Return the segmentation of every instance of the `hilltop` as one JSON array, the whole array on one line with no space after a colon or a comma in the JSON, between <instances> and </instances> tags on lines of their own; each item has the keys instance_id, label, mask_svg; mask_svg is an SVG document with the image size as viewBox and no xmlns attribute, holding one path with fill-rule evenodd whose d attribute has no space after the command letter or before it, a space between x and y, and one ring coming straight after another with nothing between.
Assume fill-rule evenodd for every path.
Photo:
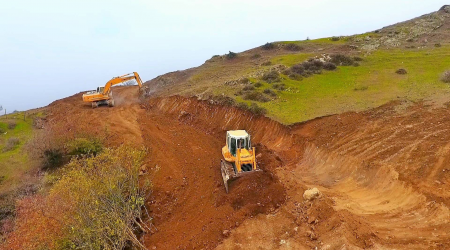
<instances>
[{"instance_id":1,"label":"hilltop","mask_svg":"<svg viewBox=\"0 0 450 250\"><path fill-rule=\"evenodd\" d=\"M231 97L239 103L254 103L266 109L269 117L286 124L304 121L318 117L350 111L360 111L370 109L398 99L414 101L425 100L438 100L449 96L449 86L439 80L442 73L449 69L450 57L450 6L443 6L440 10L414 19L362 34L350 36L324 38L315 40L274 42L239 53L231 53L224 55L216 55L209 59L201 66L185 70L168 73L146 82L152 96L167 96L178 94L185 96L196 96L200 99L212 99L216 96L224 96ZM323 59L331 55L344 55L357 60L345 66L338 66L336 70L319 70L311 75L289 77L289 68L312 58ZM263 75L274 70L280 75L274 80L262 79ZM407 74L401 75L395 73L400 69L405 69Z\"/></svg>"}]
</instances>

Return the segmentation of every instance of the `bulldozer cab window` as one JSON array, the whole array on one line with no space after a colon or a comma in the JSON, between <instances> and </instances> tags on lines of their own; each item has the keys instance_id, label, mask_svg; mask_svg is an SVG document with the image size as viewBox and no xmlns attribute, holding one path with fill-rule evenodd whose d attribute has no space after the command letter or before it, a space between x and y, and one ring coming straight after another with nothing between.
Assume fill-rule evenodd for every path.
<instances>
[{"instance_id":1,"label":"bulldozer cab window","mask_svg":"<svg viewBox=\"0 0 450 250\"><path fill-rule=\"evenodd\" d=\"M246 148L246 146L245 139L238 139L237 142L237 147L241 149Z\"/></svg>"},{"instance_id":2,"label":"bulldozer cab window","mask_svg":"<svg viewBox=\"0 0 450 250\"><path fill-rule=\"evenodd\" d=\"M235 138L231 138L230 143L230 151L233 156L236 156L236 140Z\"/></svg>"}]
</instances>

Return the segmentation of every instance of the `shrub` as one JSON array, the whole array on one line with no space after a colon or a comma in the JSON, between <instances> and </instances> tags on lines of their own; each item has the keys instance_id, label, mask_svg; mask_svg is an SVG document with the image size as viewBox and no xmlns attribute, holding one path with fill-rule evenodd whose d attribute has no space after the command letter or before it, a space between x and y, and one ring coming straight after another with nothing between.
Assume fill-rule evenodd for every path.
<instances>
[{"instance_id":1,"label":"shrub","mask_svg":"<svg viewBox=\"0 0 450 250\"><path fill-rule=\"evenodd\" d=\"M363 61L363 58L357 56L353 57L354 62L355 61L359 61L357 62L362 61Z\"/></svg>"},{"instance_id":2,"label":"shrub","mask_svg":"<svg viewBox=\"0 0 450 250\"><path fill-rule=\"evenodd\" d=\"M63 159L64 154L62 150L60 149L55 148L51 149L48 149L44 151L44 169L55 169L62 166L64 163L64 157Z\"/></svg>"},{"instance_id":3,"label":"shrub","mask_svg":"<svg viewBox=\"0 0 450 250\"><path fill-rule=\"evenodd\" d=\"M292 74L292 72L290 68L286 68L288 69L285 69L280 73L286 75Z\"/></svg>"},{"instance_id":4,"label":"shrub","mask_svg":"<svg viewBox=\"0 0 450 250\"><path fill-rule=\"evenodd\" d=\"M270 66L272 63L270 61L266 61L262 63L261 62L261 66Z\"/></svg>"},{"instance_id":5,"label":"shrub","mask_svg":"<svg viewBox=\"0 0 450 250\"><path fill-rule=\"evenodd\" d=\"M17 123L13 121L9 121L11 122L8 122L8 129L12 129L11 130L15 128L17 125Z\"/></svg>"},{"instance_id":6,"label":"shrub","mask_svg":"<svg viewBox=\"0 0 450 250\"><path fill-rule=\"evenodd\" d=\"M7 131L1 127L0 128L0 134L3 134Z\"/></svg>"},{"instance_id":7,"label":"shrub","mask_svg":"<svg viewBox=\"0 0 450 250\"><path fill-rule=\"evenodd\" d=\"M223 106L231 106L235 105L235 100L233 98L223 95L218 95L210 98L210 101L214 104L220 105Z\"/></svg>"},{"instance_id":8,"label":"shrub","mask_svg":"<svg viewBox=\"0 0 450 250\"><path fill-rule=\"evenodd\" d=\"M304 68L303 64L297 64L293 66L290 69L291 72L297 74L301 75L305 72L305 68Z\"/></svg>"},{"instance_id":9,"label":"shrub","mask_svg":"<svg viewBox=\"0 0 450 250\"><path fill-rule=\"evenodd\" d=\"M74 159L64 168L64 172L50 190L48 195L26 198L19 203L18 215L16 229L10 237L5 249L30 249L30 246L35 246L31 249L124 249L127 245L131 249L142 249L142 245L136 237L134 233L148 227L142 221L142 207L145 202L145 194L150 184L139 183L139 172L145 151L122 146L116 149L106 149L95 157Z\"/></svg>"},{"instance_id":10,"label":"shrub","mask_svg":"<svg viewBox=\"0 0 450 250\"><path fill-rule=\"evenodd\" d=\"M325 64L324 62L323 69L331 71L331 70L335 70L337 67L334 63L328 62L326 62Z\"/></svg>"},{"instance_id":11,"label":"shrub","mask_svg":"<svg viewBox=\"0 0 450 250\"><path fill-rule=\"evenodd\" d=\"M277 84L279 83L275 84L272 86L275 90L276 89L282 91L286 89L286 88L285 84Z\"/></svg>"},{"instance_id":12,"label":"shrub","mask_svg":"<svg viewBox=\"0 0 450 250\"><path fill-rule=\"evenodd\" d=\"M94 156L101 152L101 151L103 147L101 143L98 139L77 138L67 143L67 146L69 155L94 155Z\"/></svg>"},{"instance_id":13,"label":"shrub","mask_svg":"<svg viewBox=\"0 0 450 250\"><path fill-rule=\"evenodd\" d=\"M248 105L245 103L240 102L235 105L235 106L240 109L244 110L248 110Z\"/></svg>"},{"instance_id":14,"label":"shrub","mask_svg":"<svg viewBox=\"0 0 450 250\"><path fill-rule=\"evenodd\" d=\"M275 45L272 43L267 42L267 43L262 46L261 45L262 49L267 50L271 50L275 48Z\"/></svg>"},{"instance_id":15,"label":"shrub","mask_svg":"<svg viewBox=\"0 0 450 250\"><path fill-rule=\"evenodd\" d=\"M338 37L333 37L329 40L334 41L338 41L341 39Z\"/></svg>"},{"instance_id":16,"label":"shrub","mask_svg":"<svg viewBox=\"0 0 450 250\"><path fill-rule=\"evenodd\" d=\"M270 96L275 97L278 95L271 89L266 89L262 92Z\"/></svg>"},{"instance_id":17,"label":"shrub","mask_svg":"<svg viewBox=\"0 0 450 250\"><path fill-rule=\"evenodd\" d=\"M244 87L243 90L246 91L250 91L255 90L255 86L253 85L248 85Z\"/></svg>"},{"instance_id":18,"label":"shrub","mask_svg":"<svg viewBox=\"0 0 450 250\"><path fill-rule=\"evenodd\" d=\"M307 61L305 62L304 62L301 64L304 69L307 70L312 70L316 67L314 65L311 61Z\"/></svg>"},{"instance_id":19,"label":"shrub","mask_svg":"<svg viewBox=\"0 0 450 250\"><path fill-rule=\"evenodd\" d=\"M267 112L268 111L264 108L257 105L256 103L252 103L248 109L251 112L257 115L265 115Z\"/></svg>"},{"instance_id":20,"label":"shrub","mask_svg":"<svg viewBox=\"0 0 450 250\"><path fill-rule=\"evenodd\" d=\"M7 141L3 149L3 153L4 152L10 151L14 149L20 144L20 140L18 138L14 137L10 137Z\"/></svg>"},{"instance_id":21,"label":"shrub","mask_svg":"<svg viewBox=\"0 0 450 250\"><path fill-rule=\"evenodd\" d=\"M288 43L290 44L286 44L284 47L285 50L292 51L299 51L303 49L302 47L298 45L293 43Z\"/></svg>"},{"instance_id":22,"label":"shrub","mask_svg":"<svg viewBox=\"0 0 450 250\"><path fill-rule=\"evenodd\" d=\"M331 62L337 65L348 66L354 65L353 64L353 59L351 57L341 54L333 54L335 55L331 55Z\"/></svg>"},{"instance_id":23,"label":"shrub","mask_svg":"<svg viewBox=\"0 0 450 250\"><path fill-rule=\"evenodd\" d=\"M439 43L437 43L433 46L438 47L440 47L443 46Z\"/></svg>"},{"instance_id":24,"label":"shrub","mask_svg":"<svg viewBox=\"0 0 450 250\"><path fill-rule=\"evenodd\" d=\"M239 54L232 52L230 50L228 54L226 54L226 58L229 59L233 59L237 57L238 55Z\"/></svg>"},{"instance_id":25,"label":"shrub","mask_svg":"<svg viewBox=\"0 0 450 250\"><path fill-rule=\"evenodd\" d=\"M356 67L360 66L361 65L357 62L353 62L353 66Z\"/></svg>"},{"instance_id":26,"label":"shrub","mask_svg":"<svg viewBox=\"0 0 450 250\"><path fill-rule=\"evenodd\" d=\"M244 77L245 78L241 78L237 81L241 84L249 84L251 82L248 78Z\"/></svg>"},{"instance_id":27,"label":"shrub","mask_svg":"<svg viewBox=\"0 0 450 250\"><path fill-rule=\"evenodd\" d=\"M287 76L291 79L294 80L299 81L303 80L303 76L295 73L291 73Z\"/></svg>"},{"instance_id":28,"label":"shrub","mask_svg":"<svg viewBox=\"0 0 450 250\"><path fill-rule=\"evenodd\" d=\"M450 83L450 70L446 71L442 74L442 75L440 79L442 79L440 80L446 83Z\"/></svg>"},{"instance_id":29,"label":"shrub","mask_svg":"<svg viewBox=\"0 0 450 250\"><path fill-rule=\"evenodd\" d=\"M311 73L315 73L319 72L322 68L322 64L318 64L314 61L307 61L302 63L303 68L307 71L310 71Z\"/></svg>"},{"instance_id":30,"label":"shrub","mask_svg":"<svg viewBox=\"0 0 450 250\"><path fill-rule=\"evenodd\" d=\"M263 94L257 91L253 91L253 92L246 93L243 97L244 100L251 100L261 102L267 102L271 100Z\"/></svg>"},{"instance_id":31,"label":"shrub","mask_svg":"<svg viewBox=\"0 0 450 250\"><path fill-rule=\"evenodd\" d=\"M50 193L62 194L69 198L75 198L79 200L75 205L73 221L66 226L71 229L66 241L80 248L103 249L123 249L129 240L134 246L140 246L140 242L132 232L143 227L141 217L142 210L145 200L145 191L139 183L139 173L145 151L124 147L120 147L116 149L106 149L96 157L84 159L73 160L67 167L68 171L52 189Z\"/></svg>"},{"instance_id":32,"label":"shrub","mask_svg":"<svg viewBox=\"0 0 450 250\"><path fill-rule=\"evenodd\" d=\"M259 54L255 54L250 57L252 59L257 59L261 57L261 55Z\"/></svg>"},{"instance_id":33,"label":"shrub","mask_svg":"<svg viewBox=\"0 0 450 250\"><path fill-rule=\"evenodd\" d=\"M263 84L260 82L256 82L255 84L254 82L254 87L257 88L261 87Z\"/></svg>"},{"instance_id":34,"label":"shrub","mask_svg":"<svg viewBox=\"0 0 450 250\"><path fill-rule=\"evenodd\" d=\"M312 61L313 65L318 68L322 68L324 64L325 63L320 60L316 59L315 59L313 60Z\"/></svg>"},{"instance_id":35,"label":"shrub","mask_svg":"<svg viewBox=\"0 0 450 250\"><path fill-rule=\"evenodd\" d=\"M277 82L280 81L280 76L278 72L274 71L270 71L265 73L264 73L261 79L269 83Z\"/></svg>"},{"instance_id":36,"label":"shrub","mask_svg":"<svg viewBox=\"0 0 450 250\"><path fill-rule=\"evenodd\" d=\"M408 73L407 72L405 69L404 69L398 69L395 73L403 75Z\"/></svg>"}]
</instances>

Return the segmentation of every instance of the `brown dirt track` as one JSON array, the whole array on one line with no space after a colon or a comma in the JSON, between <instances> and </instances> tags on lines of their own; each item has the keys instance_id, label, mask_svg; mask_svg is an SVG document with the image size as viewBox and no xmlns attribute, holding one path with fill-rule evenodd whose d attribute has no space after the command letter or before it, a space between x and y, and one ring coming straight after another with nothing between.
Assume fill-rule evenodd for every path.
<instances>
[{"instance_id":1,"label":"brown dirt track","mask_svg":"<svg viewBox=\"0 0 450 250\"><path fill-rule=\"evenodd\" d=\"M158 231L142 236L148 249L269 249L406 249L450 249L450 187L450 132L450 111L446 108L438 108L421 104L392 103L376 109L360 113L348 113L321 118L291 126L284 126L265 117L257 117L230 107L215 106L192 98L170 97L139 101L136 87L118 87L113 89L118 105L113 108L101 107L95 110L82 102L80 94L55 102L49 106L49 123L72 130L83 130L106 135L112 147L123 143L145 146L149 151L146 161L149 171L144 177L152 180L153 190L147 205ZM231 186L230 194L226 194L221 181L219 165L226 129L246 129L251 133L261 155L257 160L264 172L235 181ZM321 198L312 202L305 202L302 197L303 191L310 187L318 187L323 194ZM223 230L230 230L230 234L224 234Z\"/></svg>"}]
</instances>

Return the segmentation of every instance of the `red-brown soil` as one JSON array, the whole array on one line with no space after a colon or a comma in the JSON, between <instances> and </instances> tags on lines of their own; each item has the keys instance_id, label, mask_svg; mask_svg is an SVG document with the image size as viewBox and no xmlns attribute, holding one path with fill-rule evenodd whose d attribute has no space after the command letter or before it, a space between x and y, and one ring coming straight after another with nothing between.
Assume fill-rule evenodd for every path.
<instances>
[{"instance_id":1,"label":"red-brown soil","mask_svg":"<svg viewBox=\"0 0 450 250\"><path fill-rule=\"evenodd\" d=\"M153 189L146 205L157 231L143 236L144 243L150 249L308 249L314 248L323 249L445 249L450 247L450 210L450 153L450 109L436 108L422 104L391 103L371 111L330 116L287 127L264 117L258 117L234 108L217 106L191 98L177 97L157 98L143 101L138 99L138 90L134 87L118 87L113 89L116 100L120 100L114 108L102 107L94 109L81 101L81 93L49 105L49 122L72 131L81 129L107 135L111 147L124 143L147 147L149 153L146 160L148 171L141 179L152 181ZM226 129L245 129L250 132L259 153L258 162L264 171L232 182L230 193L226 194L221 180L219 164ZM317 187L322 193L322 197L311 202L304 201L302 195L308 187Z\"/></svg>"}]
</instances>

